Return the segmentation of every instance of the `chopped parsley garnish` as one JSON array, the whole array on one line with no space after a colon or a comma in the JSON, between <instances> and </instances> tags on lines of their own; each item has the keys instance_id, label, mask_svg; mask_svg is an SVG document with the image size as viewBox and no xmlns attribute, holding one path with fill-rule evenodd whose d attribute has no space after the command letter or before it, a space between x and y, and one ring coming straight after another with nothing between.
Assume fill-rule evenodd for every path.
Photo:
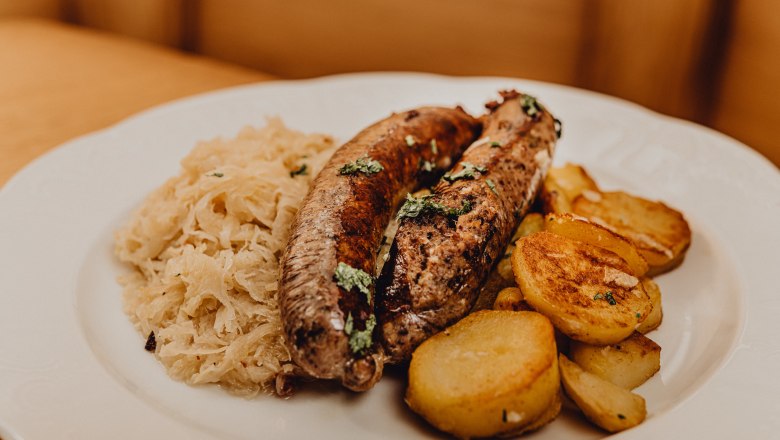
<instances>
[{"instance_id":1,"label":"chopped parsley garnish","mask_svg":"<svg viewBox=\"0 0 780 440\"><path fill-rule=\"evenodd\" d=\"M372 159L368 156L364 156L353 162L344 164L339 170L339 174L344 175L354 174L360 172L368 176L384 170L384 167L377 161Z\"/></svg>"},{"instance_id":2,"label":"chopped parsley garnish","mask_svg":"<svg viewBox=\"0 0 780 440\"><path fill-rule=\"evenodd\" d=\"M410 135L407 135L404 139L408 147L413 147L417 142L417 141L414 136Z\"/></svg>"},{"instance_id":3,"label":"chopped parsley garnish","mask_svg":"<svg viewBox=\"0 0 780 440\"><path fill-rule=\"evenodd\" d=\"M500 142L496 141L493 141L489 143L489 144L491 148L500 148L502 146Z\"/></svg>"},{"instance_id":4,"label":"chopped parsley garnish","mask_svg":"<svg viewBox=\"0 0 780 440\"><path fill-rule=\"evenodd\" d=\"M420 159L420 169L429 172L433 171L436 167L435 163Z\"/></svg>"},{"instance_id":5,"label":"chopped parsley garnish","mask_svg":"<svg viewBox=\"0 0 780 440\"><path fill-rule=\"evenodd\" d=\"M220 178L224 176L224 174L220 172L214 172L214 173L207 175L209 176L216 177Z\"/></svg>"},{"instance_id":6,"label":"chopped parsley garnish","mask_svg":"<svg viewBox=\"0 0 780 440\"><path fill-rule=\"evenodd\" d=\"M637 312L635 316L636 316L637 319L641 318L641 313Z\"/></svg>"},{"instance_id":7,"label":"chopped parsley garnish","mask_svg":"<svg viewBox=\"0 0 780 440\"><path fill-rule=\"evenodd\" d=\"M463 168L458 172L453 174L449 172L444 175L443 179L449 182L453 182L457 180L464 179L475 179L475 170L483 174L487 172L487 168L479 166L476 166L468 162L462 162Z\"/></svg>"},{"instance_id":8,"label":"chopped parsley garnish","mask_svg":"<svg viewBox=\"0 0 780 440\"><path fill-rule=\"evenodd\" d=\"M434 195L430 195L419 197L415 197L408 193L405 202L398 212L397 218L400 219L405 217L414 218L429 212L442 214L452 218L456 218L471 211L473 204L469 201L464 201L461 208L450 208L430 200Z\"/></svg>"},{"instance_id":9,"label":"chopped parsley garnish","mask_svg":"<svg viewBox=\"0 0 780 440\"><path fill-rule=\"evenodd\" d=\"M490 179L486 179L485 181L487 185L490 189L495 195L498 195L494 182Z\"/></svg>"},{"instance_id":10,"label":"chopped parsley garnish","mask_svg":"<svg viewBox=\"0 0 780 440\"><path fill-rule=\"evenodd\" d=\"M622 420L627 419L625 418L627 417L622 414L617 414L617 417Z\"/></svg>"},{"instance_id":11,"label":"chopped parsley garnish","mask_svg":"<svg viewBox=\"0 0 780 440\"><path fill-rule=\"evenodd\" d=\"M561 138L562 132L562 123L559 119L555 118L554 119L554 125L556 136L559 140Z\"/></svg>"},{"instance_id":12,"label":"chopped parsley garnish","mask_svg":"<svg viewBox=\"0 0 780 440\"><path fill-rule=\"evenodd\" d=\"M533 117L539 113L543 110L543 106L538 102L536 98L530 95L523 95L520 102L521 107L528 116Z\"/></svg>"},{"instance_id":13,"label":"chopped parsley garnish","mask_svg":"<svg viewBox=\"0 0 780 440\"><path fill-rule=\"evenodd\" d=\"M365 330L358 330L354 328L354 323L352 315L350 313L347 318L344 328L344 332L349 336L349 346L353 353L357 354L363 352L372 346L372 334L376 324L376 320L375 315L371 314L365 323Z\"/></svg>"},{"instance_id":14,"label":"chopped parsley garnish","mask_svg":"<svg viewBox=\"0 0 780 440\"><path fill-rule=\"evenodd\" d=\"M436 139L432 139L430 143L431 151L434 155L438 154L437 142Z\"/></svg>"},{"instance_id":15,"label":"chopped parsley garnish","mask_svg":"<svg viewBox=\"0 0 780 440\"><path fill-rule=\"evenodd\" d=\"M608 291L603 294L599 293L595 294L593 298L595 300L605 299L610 305L616 305L617 303L613 296L613 292L612 291Z\"/></svg>"},{"instance_id":16,"label":"chopped parsley garnish","mask_svg":"<svg viewBox=\"0 0 780 440\"><path fill-rule=\"evenodd\" d=\"M154 332L153 331L149 333L147 340L144 347L146 351L153 352L156 350L156 340Z\"/></svg>"},{"instance_id":17,"label":"chopped parsley garnish","mask_svg":"<svg viewBox=\"0 0 780 440\"><path fill-rule=\"evenodd\" d=\"M366 296L367 302L370 302L370 287L373 283L372 277L367 273L359 269L354 268L349 265L342 262L339 262L335 271L334 276L338 285L348 291L355 287Z\"/></svg>"},{"instance_id":18,"label":"chopped parsley garnish","mask_svg":"<svg viewBox=\"0 0 780 440\"><path fill-rule=\"evenodd\" d=\"M290 171L289 173L291 178L297 175L306 175L308 174L307 170L307 166L306 164L302 164L298 169Z\"/></svg>"}]
</instances>

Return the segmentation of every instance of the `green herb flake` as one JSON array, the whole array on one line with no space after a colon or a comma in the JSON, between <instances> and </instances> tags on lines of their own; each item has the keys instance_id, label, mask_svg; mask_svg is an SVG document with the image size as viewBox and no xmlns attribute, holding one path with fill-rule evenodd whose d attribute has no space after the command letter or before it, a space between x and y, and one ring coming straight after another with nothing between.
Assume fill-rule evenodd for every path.
<instances>
[{"instance_id":1,"label":"green herb flake","mask_svg":"<svg viewBox=\"0 0 780 440\"><path fill-rule=\"evenodd\" d=\"M489 144L491 148L500 148L502 146L500 142L496 141L493 141L489 143Z\"/></svg>"},{"instance_id":2,"label":"green herb flake","mask_svg":"<svg viewBox=\"0 0 780 440\"><path fill-rule=\"evenodd\" d=\"M627 417L622 414L617 414L617 417L622 420L627 419L625 418Z\"/></svg>"},{"instance_id":3,"label":"green herb flake","mask_svg":"<svg viewBox=\"0 0 780 440\"><path fill-rule=\"evenodd\" d=\"M635 315L637 319L640 319L641 317L641 313L637 312L636 315Z\"/></svg>"},{"instance_id":4,"label":"green herb flake","mask_svg":"<svg viewBox=\"0 0 780 440\"><path fill-rule=\"evenodd\" d=\"M609 304L614 306L615 305L617 304L616 300L614 299L612 291L609 291L605 293L605 298Z\"/></svg>"},{"instance_id":5,"label":"green herb flake","mask_svg":"<svg viewBox=\"0 0 780 440\"><path fill-rule=\"evenodd\" d=\"M298 169L293 170L289 172L291 178L297 175L306 175L308 174L307 170L307 166L306 164L302 164Z\"/></svg>"},{"instance_id":6,"label":"green herb flake","mask_svg":"<svg viewBox=\"0 0 780 440\"><path fill-rule=\"evenodd\" d=\"M443 178L445 181L452 182L462 179L475 179L475 170L483 174L487 172L487 168L479 166L474 165L468 162L463 162L462 164L463 168L458 172L453 174L449 172L444 175Z\"/></svg>"},{"instance_id":7,"label":"green herb flake","mask_svg":"<svg viewBox=\"0 0 780 440\"><path fill-rule=\"evenodd\" d=\"M367 273L359 269L354 268L347 264L342 262L339 262L335 271L334 275L337 285L348 291L355 287L366 296L367 302L370 303L370 287L373 283L372 277Z\"/></svg>"},{"instance_id":8,"label":"green herb flake","mask_svg":"<svg viewBox=\"0 0 780 440\"><path fill-rule=\"evenodd\" d=\"M496 195L498 196L498 193L496 187L494 183L491 179L486 179L485 181L490 190Z\"/></svg>"},{"instance_id":9,"label":"green herb flake","mask_svg":"<svg viewBox=\"0 0 780 440\"><path fill-rule=\"evenodd\" d=\"M356 354L362 353L369 349L372 345L373 341L372 337L373 331L376 325L376 317L372 313L366 321L364 330L359 330L355 329L353 317L350 312L347 318L344 328L344 332L348 335L349 339L348 341L350 349Z\"/></svg>"},{"instance_id":10,"label":"green herb flake","mask_svg":"<svg viewBox=\"0 0 780 440\"><path fill-rule=\"evenodd\" d=\"M427 172L431 172L432 171L436 168L436 164L428 161L426 160L422 160L421 158L419 168Z\"/></svg>"},{"instance_id":11,"label":"green herb flake","mask_svg":"<svg viewBox=\"0 0 780 440\"><path fill-rule=\"evenodd\" d=\"M604 296L600 293L598 293L593 296L594 301L595 300L599 300L604 298Z\"/></svg>"},{"instance_id":12,"label":"green herb flake","mask_svg":"<svg viewBox=\"0 0 780 440\"><path fill-rule=\"evenodd\" d=\"M380 162L372 159L368 156L363 156L354 162L346 163L338 170L340 175L351 175L360 172L368 176L379 172L385 169Z\"/></svg>"},{"instance_id":13,"label":"green herb flake","mask_svg":"<svg viewBox=\"0 0 780 440\"><path fill-rule=\"evenodd\" d=\"M427 213L437 213L445 215L452 218L456 218L471 211L473 207L470 201L463 201L461 208L450 208L431 200L434 195L430 195L419 197L415 197L408 193L405 202L400 209L397 215L397 219L406 218L415 218Z\"/></svg>"},{"instance_id":14,"label":"green herb flake","mask_svg":"<svg viewBox=\"0 0 780 440\"><path fill-rule=\"evenodd\" d=\"M208 176L221 178L222 176L223 178L224 174L220 172L215 172L213 173L208 175Z\"/></svg>"},{"instance_id":15,"label":"green herb flake","mask_svg":"<svg viewBox=\"0 0 780 440\"><path fill-rule=\"evenodd\" d=\"M438 154L438 150L437 143L436 139L432 139L430 143L431 151L434 155Z\"/></svg>"},{"instance_id":16,"label":"green herb flake","mask_svg":"<svg viewBox=\"0 0 780 440\"><path fill-rule=\"evenodd\" d=\"M538 102L536 98L530 95L523 95L520 102L521 107L528 116L533 117L539 113L543 110L543 106Z\"/></svg>"},{"instance_id":17,"label":"green herb flake","mask_svg":"<svg viewBox=\"0 0 780 440\"><path fill-rule=\"evenodd\" d=\"M417 142L417 141L414 136L410 135L407 135L404 139L408 147L413 147Z\"/></svg>"}]
</instances>

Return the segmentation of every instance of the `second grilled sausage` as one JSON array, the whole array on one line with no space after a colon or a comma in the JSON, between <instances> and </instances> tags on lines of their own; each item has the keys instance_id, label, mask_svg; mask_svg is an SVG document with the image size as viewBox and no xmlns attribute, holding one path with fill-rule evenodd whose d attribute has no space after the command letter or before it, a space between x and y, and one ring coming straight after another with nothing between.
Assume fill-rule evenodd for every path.
<instances>
[{"instance_id":1,"label":"second grilled sausage","mask_svg":"<svg viewBox=\"0 0 780 440\"><path fill-rule=\"evenodd\" d=\"M382 270L377 289L377 314L381 327L384 348L391 361L398 362L408 359L414 348L430 336L466 315L473 305L481 286L506 246L514 230L530 206L546 174L558 135L559 123L532 97L511 91L502 93L503 103L488 103L491 113L485 117L484 133L464 154L461 160L434 189L434 194L427 198L410 198L398 214L403 217L390 252L389 260Z\"/></svg>"}]
</instances>

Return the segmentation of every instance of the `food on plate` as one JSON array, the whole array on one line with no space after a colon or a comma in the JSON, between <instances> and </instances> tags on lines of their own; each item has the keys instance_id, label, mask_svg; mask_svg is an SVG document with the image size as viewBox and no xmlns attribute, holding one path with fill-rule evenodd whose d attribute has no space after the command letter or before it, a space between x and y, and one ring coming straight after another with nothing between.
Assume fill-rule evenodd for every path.
<instances>
[{"instance_id":1,"label":"food on plate","mask_svg":"<svg viewBox=\"0 0 780 440\"><path fill-rule=\"evenodd\" d=\"M640 396L584 370L561 353L559 360L561 380L566 392L581 410L586 417L598 426L610 432L618 432L635 426L642 422L646 416L645 400Z\"/></svg>"},{"instance_id":2,"label":"food on plate","mask_svg":"<svg viewBox=\"0 0 780 440\"><path fill-rule=\"evenodd\" d=\"M132 273L122 277L124 309L146 342L146 349L154 353L172 378L191 384L215 383L235 393L250 396L262 391L284 394L289 391L288 378L297 372L285 345L277 303L278 258L287 243L289 227L300 203L309 189L309 182L333 151L334 142L328 135L307 135L288 129L277 119L270 119L263 129L243 129L235 139L199 143L181 162L182 171L149 195L127 224L116 233L115 254L134 269Z\"/></svg>"},{"instance_id":3,"label":"food on plate","mask_svg":"<svg viewBox=\"0 0 780 440\"><path fill-rule=\"evenodd\" d=\"M551 168L545 180L539 196L542 208L545 213L560 213L572 212L571 204L573 200L584 192L588 191L599 192L599 188L596 183L590 176L582 166L568 163L563 166Z\"/></svg>"},{"instance_id":4,"label":"food on plate","mask_svg":"<svg viewBox=\"0 0 780 440\"><path fill-rule=\"evenodd\" d=\"M654 276L668 271L681 264L691 241L691 231L687 222L680 212L660 202L652 201L618 191L616 192L586 192L572 200L572 212L611 229L632 241L649 265L648 276Z\"/></svg>"},{"instance_id":5,"label":"food on plate","mask_svg":"<svg viewBox=\"0 0 780 440\"><path fill-rule=\"evenodd\" d=\"M573 339L596 345L603 345L616 343L628 337L650 312L652 305L638 278L634 276L627 262L612 251L579 241L543 231L518 240L511 258L516 280L527 302L533 309L549 318L558 330Z\"/></svg>"},{"instance_id":6,"label":"food on plate","mask_svg":"<svg viewBox=\"0 0 780 440\"><path fill-rule=\"evenodd\" d=\"M556 122L552 115L531 96L510 91L501 93L502 101L487 104L490 112L484 119L484 129L481 137L467 149L459 163L434 187L431 196L423 198L409 198L399 211L400 224L390 251L390 257L378 280L377 311L385 352L391 361L398 362L408 359L414 348L427 338L466 315L474 305L482 285L501 257L514 230L531 205L549 166L557 138Z\"/></svg>"},{"instance_id":7,"label":"food on plate","mask_svg":"<svg viewBox=\"0 0 780 440\"><path fill-rule=\"evenodd\" d=\"M291 229L290 236L281 264L281 278L279 282L279 304L288 347L294 361L309 375L317 378L336 379L351 390L367 390L382 376L383 355L374 342L377 323L374 311L374 287L373 272L384 232L398 203L410 192L427 183L433 182L453 163L478 135L481 127L478 121L459 108L424 107L395 114L366 128L337 150L314 180L311 190L302 203Z\"/></svg>"},{"instance_id":8,"label":"food on plate","mask_svg":"<svg viewBox=\"0 0 780 440\"><path fill-rule=\"evenodd\" d=\"M605 346L596 346L572 340L569 350L569 357L584 370L623 388L630 389L636 388L654 375L660 368L660 359L661 347L643 334L636 332L619 343Z\"/></svg>"},{"instance_id":9,"label":"food on plate","mask_svg":"<svg viewBox=\"0 0 780 440\"><path fill-rule=\"evenodd\" d=\"M643 335L661 325L661 291L650 277L679 265L690 243L690 229L681 214L665 205L618 192L602 192L584 168L570 163L547 173L561 125L534 97L506 90L479 120L459 108L424 107L395 114L365 129L339 149L327 135L307 135L288 129L276 118L263 129L244 129L235 140L201 143L182 162L182 172L149 196L127 225L116 233L116 255L136 270L122 279L125 310L170 375L189 384L215 383L247 397L263 391L289 396L293 377L332 379L355 391L366 391L380 379L385 363L408 362L407 405L437 428L460 437L514 436L541 428L557 417L564 402L560 384L590 420L612 433L639 424L646 416L644 399L630 392L660 370L660 346ZM540 191L542 212L530 212Z\"/></svg>"},{"instance_id":10,"label":"food on plate","mask_svg":"<svg viewBox=\"0 0 780 440\"><path fill-rule=\"evenodd\" d=\"M650 278L644 277L641 281L644 288L652 304L652 310L648 315L645 320L641 322L637 329L641 333L645 334L659 327L663 319L663 315L661 297L661 292L659 286Z\"/></svg>"},{"instance_id":11,"label":"food on plate","mask_svg":"<svg viewBox=\"0 0 780 440\"><path fill-rule=\"evenodd\" d=\"M649 270L647 262L631 241L605 227L590 221L586 218L570 214L563 214L549 214L546 218L544 229L555 234L594 245L611 251L617 254L627 262L634 276L641 277Z\"/></svg>"},{"instance_id":12,"label":"food on plate","mask_svg":"<svg viewBox=\"0 0 780 440\"><path fill-rule=\"evenodd\" d=\"M409 382L406 394L406 401L410 407L439 429L459 437L483 437L520 432L527 428L541 426L556 416L560 409L559 392L560 382L553 328L548 319L536 312L478 311L428 339L414 351L409 368Z\"/></svg>"}]
</instances>

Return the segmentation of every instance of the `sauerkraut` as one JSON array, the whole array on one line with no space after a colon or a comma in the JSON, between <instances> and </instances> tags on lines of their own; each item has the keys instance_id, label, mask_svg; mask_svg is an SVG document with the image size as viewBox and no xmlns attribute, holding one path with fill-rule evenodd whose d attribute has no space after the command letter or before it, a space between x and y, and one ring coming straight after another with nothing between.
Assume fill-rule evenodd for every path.
<instances>
[{"instance_id":1,"label":"sauerkraut","mask_svg":"<svg viewBox=\"0 0 780 440\"><path fill-rule=\"evenodd\" d=\"M262 129L245 128L235 139L199 143L181 162L181 173L150 194L130 220L115 236L117 258L135 268L132 274L121 277L125 312L171 377L189 384L217 383L235 394L253 396L262 391L271 392L278 386L276 379L289 376L295 369L284 343L277 299L279 261L287 241L292 220L314 177L335 148L332 138L321 134L305 134L286 128L279 119L269 119Z\"/></svg>"}]
</instances>

